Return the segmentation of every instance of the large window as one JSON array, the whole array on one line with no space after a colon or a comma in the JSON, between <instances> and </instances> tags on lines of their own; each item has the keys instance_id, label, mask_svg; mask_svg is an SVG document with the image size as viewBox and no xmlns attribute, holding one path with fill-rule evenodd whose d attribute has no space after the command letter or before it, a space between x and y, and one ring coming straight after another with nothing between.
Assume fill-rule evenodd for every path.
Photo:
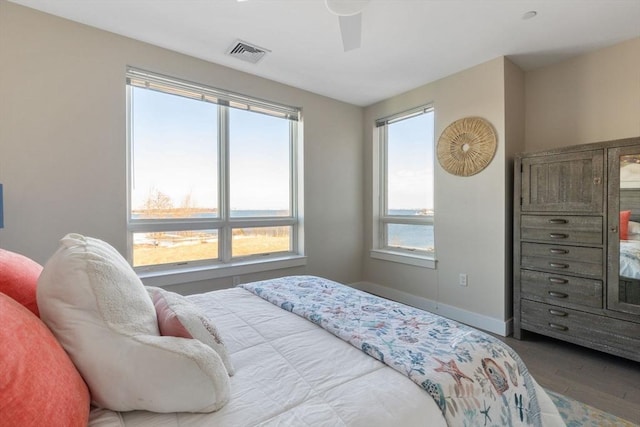
<instances>
[{"instance_id":1,"label":"large window","mask_svg":"<svg viewBox=\"0 0 640 427\"><path fill-rule=\"evenodd\" d=\"M127 73L129 162L129 216L130 256L133 266L140 270L167 270L190 267L221 267L281 259L301 255L297 185L298 131L299 110L130 68Z\"/></svg>"},{"instance_id":2,"label":"large window","mask_svg":"<svg viewBox=\"0 0 640 427\"><path fill-rule=\"evenodd\" d=\"M421 108L376 121L378 141L376 176L376 205L374 209L377 220L374 226L374 247L372 253L374 257L421 265L431 266L435 258L434 217L434 112L430 106Z\"/></svg>"}]
</instances>

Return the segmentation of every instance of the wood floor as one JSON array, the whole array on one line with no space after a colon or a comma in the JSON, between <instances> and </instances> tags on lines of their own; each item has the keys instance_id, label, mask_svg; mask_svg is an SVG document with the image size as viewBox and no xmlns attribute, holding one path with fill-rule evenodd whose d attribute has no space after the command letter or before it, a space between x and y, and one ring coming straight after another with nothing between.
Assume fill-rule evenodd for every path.
<instances>
[{"instance_id":1,"label":"wood floor","mask_svg":"<svg viewBox=\"0 0 640 427\"><path fill-rule=\"evenodd\" d=\"M640 363L532 333L523 333L523 340L518 340L511 337L498 337L517 351L538 383L543 387L572 398L640 425Z\"/></svg>"}]
</instances>

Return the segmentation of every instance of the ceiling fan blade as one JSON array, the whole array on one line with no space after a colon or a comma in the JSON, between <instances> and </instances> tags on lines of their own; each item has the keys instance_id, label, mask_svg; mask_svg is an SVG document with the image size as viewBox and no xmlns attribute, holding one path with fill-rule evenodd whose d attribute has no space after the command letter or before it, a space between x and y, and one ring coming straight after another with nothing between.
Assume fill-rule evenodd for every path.
<instances>
[{"instance_id":1,"label":"ceiling fan blade","mask_svg":"<svg viewBox=\"0 0 640 427\"><path fill-rule=\"evenodd\" d=\"M339 21L343 45L345 52L355 49L360 48L361 44L361 23L362 13L358 13L348 16L339 16Z\"/></svg>"}]
</instances>

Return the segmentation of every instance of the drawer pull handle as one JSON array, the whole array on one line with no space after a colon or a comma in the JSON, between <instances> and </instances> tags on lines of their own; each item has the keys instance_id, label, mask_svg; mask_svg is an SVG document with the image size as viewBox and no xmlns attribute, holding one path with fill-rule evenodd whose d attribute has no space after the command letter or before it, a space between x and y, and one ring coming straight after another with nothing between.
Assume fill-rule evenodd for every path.
<instances>
[{"instance_id":1,"label":"drawer pull handle","mask_svg":"<svg viewBox=\"0 0 640 427\"><path fill-rule=\"evenodd\" d=\"M550 233L549 236L552 239L565 239L569 237L567 234L561 233Z\"/></svg>"},{"instance_id":2,"label":"drawer pull handle","mask_svg":"<svg viewBox=\"0 0 640 427\"><path fill-rule=\"evenodd\" d=\"M567 264L550 262L549 265L550 267L560 269L564 269L569 268L569 265Z\"/></svg>"},{"instance_id":3,"label":"drawer pull handle","mask_svg":"<svg viewBox=\"0 0 640 427\"><path fill-rule=\"evenodd\" d=\"M548 223L549 222L551 224L566 224L569 222L565 219L549 219Z\"/></svg>"},{"instance_id":4,"label":"drawer pull handle","mask_svg":"<svg viewBox=\"0 0 640 427\"><path fill-rule=\"evenodd\" d=\"M569 250L563 249L553 248L548 251L552 254L568 254L569 252Z\"/></svg>"},{"instance_id":5,"label":"drawer pull handle","mask_svg":"<svg viewBox=\"0 0 640 427\"><path fill-rule=\"evenodd\" d=\"M551 309L548 310L550 314L555 316L566 317L568 314L565 312L557 310Z\"/></svg>"},{"instance_id":6,"label":"drawer pull handle","mask_svg":"<svg viewBox=\"0 0 640 427\"><path fill-rule=\"evenodd\" d=\"M561 325L556 324L554 323L550 323L548 324L550 328L561 331L567 331L568 329L568 327Z\"/></svg>"},{"instance_id":7,"label":"drawer pull handle","mask_svg":"<svg viewBox=\"0 0 640 427\"><path fill-rule=\"evenodd\" d=\"M567 298L568 296L569 295L564 293L552 291L548 291L548 295L552 297L559 298Z\"/></svg>"},{"instance_id":8,"label":"drawer pull handle","mask_svg":"<svg viewBox=\"0 0 640 427\"><path fill-rule=\"evenodd\" d=\"M566 279L551 277L549 277L549 282L556 284L564 284L568 283L568 280Z\"/></svg>"}]
</instances>

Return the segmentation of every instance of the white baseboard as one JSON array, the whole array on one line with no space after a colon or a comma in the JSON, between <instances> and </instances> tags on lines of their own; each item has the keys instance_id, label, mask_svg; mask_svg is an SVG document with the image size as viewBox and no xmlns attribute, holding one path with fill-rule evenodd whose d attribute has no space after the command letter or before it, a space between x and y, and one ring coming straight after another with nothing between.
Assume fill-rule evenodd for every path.
<instances>
[{"instance_id":1,"label":"white baseboard","mask_svg":"<svg viewBox=\"0 0 640 427\"><path fill-rule=\"evenodd\" d=\"M455 320L473 327L480 329L502 336L507 336L511 334L513 325L513 320L511 319L504 321L486 316L448 305L402 291L383 286L370 282L358 282L349 284L354 288L421 309Z\"/></svg>"}]
</instances>

